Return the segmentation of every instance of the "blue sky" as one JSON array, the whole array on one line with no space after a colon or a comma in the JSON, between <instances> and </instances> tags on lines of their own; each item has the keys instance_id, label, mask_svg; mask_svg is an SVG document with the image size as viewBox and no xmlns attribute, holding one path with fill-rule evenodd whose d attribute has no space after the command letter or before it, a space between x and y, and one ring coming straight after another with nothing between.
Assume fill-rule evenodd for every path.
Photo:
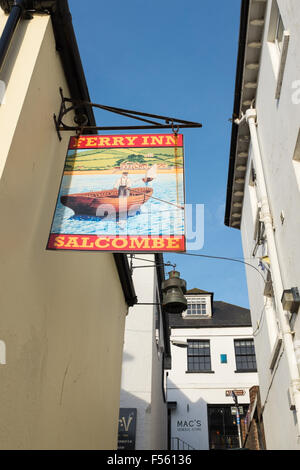
<instances>
[{"instance_id":1,"label":"blue sky","mask_svg":"<svg viewBox=\"0 0 300 470\"><path fill-rule=\"evenodd\" d=\"M131 0L87 1L69 0L76 35L92 102L155 114L171 116L202 123L204 128L181 130L184 135L186 180L186 203L205 204L205 244L198 254L239 258L243 257L240 232L224 226L224 220L231 128L230 118L232 113L233 105L240 15L240 0L209 2L205 0ZM215 293L215 299L248 307L248 298L244 266L240 263L166 254L165 261L175 262L189 288L198 287ZM97 125L125 125L130 123L110 113L95 110Z\"/></svg>"}]
</instances>

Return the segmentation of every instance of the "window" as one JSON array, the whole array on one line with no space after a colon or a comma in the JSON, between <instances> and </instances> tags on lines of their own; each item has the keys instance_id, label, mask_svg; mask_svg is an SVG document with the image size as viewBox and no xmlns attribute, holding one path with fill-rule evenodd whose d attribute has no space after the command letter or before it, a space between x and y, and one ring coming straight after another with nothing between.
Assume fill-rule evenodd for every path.
<instances>
[{"instance_id":1,"label":"window","mask_svg":"<svg viewBox=\"0 0 300 470\"><path fill-rule=\"evenodd\" d=\"M212 294L208 293L208 294L202 292L200 295L186 295L187 303L187 310L182 313L182 317L186 319L191 318L193 319L198 318L198 319L203 317L210 318L212 315Z\"/></svg>"},{"instance_id":2,"label":"window","mask_svg":"<svg viewBox=\"0 0 300 470\"><path fill-rule=\"evenodd\" d=\"M277 2L277 0L273 0L270 17L268 37L268 42L276 45L277 49L277 53L281 53L284 36L284 25L280 11Z\"/></svg>"},{"instance_id":3,"label":"window","mask_svg":"<svg viewBox=\"0 0 300 470\"><path fill-rule=\"evenodd\" d=\"M206 315L207 311L206 310L206 299L199 299L195 300L192 300L188 302L188 305L187 314L192 315Z\"/></svg>"},{"instance_id":4,"label":"window","mask_svg":"<svg viewBox=\"0 0 300 470\"><path fill-rule=\"evenodd\" d=\"M239 448L239 443L237 422L236 413L234 414L232 405L208 405L207 408L209 443L210 449L216 450L231 449L235 449ZM248 405L239 406L240 410L240 415L244 415Z\"/></svg>"},{"instance_id":5,"label":"window","mask_svg":"<svg viewBox=\"0 0 300 470\"><path fill-rule=\"evenodd\" d=\"M234 340L235 351L236 363L237 372L255 372L257 369L255 353L254 345L254 341L251 339L243 339L241 340Z\"/></svg>"},{"instance_id":6,"label":"window","mask_svg":"<svg viewBox=\"0 0 300 470\"><path fill-rule=\"evenodd\" d=\"M300 130L299 130L297 138L297 140L294 153L293 157L293 161L294 160L298 162L300 162Z\"/></svg>"},{"instance_id":7,"label":"window","mask_svg":"<svg viewBox=\"0 0 300 470\"><path fill-rule=\"evenodd\" d=\"M212 313L211 310L211 302L210 297L198 296L190 297L192 296L186 296L188 304L187 309L184 313L183 311L183 317L198 317L205 316L210 317Z\"/></svg>"},{"instance_id":8,"label":"window","mask_svg":"<svg viewBox=\"0 0 300 470\"><path fill-rule=\"evenodd\" d=\"M211 370L210 344L209 340L188 340L187 358L188 360L188 372L210 372Z\"/></svg>"},{"instance_id":9,"label":"window","mask_svg":"<svg viewBox=\"0 0 300 470\"><path fill-rule=\"evenodd\" d=\"M297 140L293 157L293 162L297 180L299 191L300 189L300 130L299 130L297 138Z\"/></svg>"},{"instance_id":10,"label":"window","mask_svg":"<svg viewBox=\"0 0 300 470\"><path fill-rule=\"evenodd\" d=\"M276 44L278 48L280 53L282 52L282 48L284 36L284 27L283 23L282 18L279 12L278 12L276 29L275 38L275 44Z\"/></svg>"},{"instance_id":11,"label":"window","mask_svg":"<svg viewBox=\"0 0 300 470\"><path fill-rule=\"evenodd\" d=\"M290 34L285 28L282 17L280 11L278 7L277 0L273 0L271 11L269 28L268 35L268 40L269 50L271 57L272 64L276 80L277 81L275 93L275 98L279 99L280 97L284 74L287 57Z\"/></svg>"}]
</instances>

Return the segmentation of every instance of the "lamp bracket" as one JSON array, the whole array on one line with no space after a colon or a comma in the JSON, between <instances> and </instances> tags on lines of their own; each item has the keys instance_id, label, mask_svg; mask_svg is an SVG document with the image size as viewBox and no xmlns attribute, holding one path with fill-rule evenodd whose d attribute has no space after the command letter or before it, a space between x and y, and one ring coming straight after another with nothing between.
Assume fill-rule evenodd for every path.
<instances>
[{"instance_id":1,"label":"lamp bracket","mask_svg":"<svg viewBox=\"0 0 300 470\"><path fill-rule=\"evenodd\" d=\"M164 266L163 267L167 266L169 267L173 267L173 270L177 269L176 268L176 264L172 264L169 260L167 263L157 264L154 263L150 260L146 260L148 259L134 257L134 256L132 253L130 256L130 271L132 276L133 270L134 269L140 268L144 268L153 267L151 268L160 267ZM153 264L145 265L133 266L133 259L138 259L144 261L150 261L148 262Z\"/></svg>"},{"instance_id":2,"label":"lamp bracket","mask_svg":"<svg viewBox=\"0 0 300 470\"><path fill-rule=\"evenodd\" d=\"M174 268L175 270L176 266L175 264L168 263L164 263L162 264L158 264L146 265L132 266L131 270L132 269L143 268L153 267L170 266Z\"/></svg>"},{"instance_id":3,"label":"lamp bracket","mask_svg":"<svg viewBox=\"0 0 300 470\"><path fill-rule=\"evenodd\" d=\"M89 131L93 132L100 131L131 130L152 129L172 129L174 133L178 133L179 128L198 128L202 127L202 124L171 117L163 116L125 109L108 106L71 98L64 97L62 88L60 88L61 102L60 108L58 116L53 116L57 133L60 141L62 139L61 132L66 131L73 131L79 134ZM137 120L147 124L148 125L118 126L94 126L88 125L88 118L84 111L87 107L100 109ZM70 112L75 112L74 121L76 125L72 126L68 125L63 122L64 117Z\"/></svg>"},{"instance_id":4,"label":"lamp bracket","mask_svg":"<svg viewBox=\"0 0 300 470\"><path fill-rule=\"evenodd\" d=\"M153 303L138 303L140 302L137 303L133 306L140 305L144 305L142 306L151 305L162 306L162 304L157 302Z\"/></svg>"}]
</instances>

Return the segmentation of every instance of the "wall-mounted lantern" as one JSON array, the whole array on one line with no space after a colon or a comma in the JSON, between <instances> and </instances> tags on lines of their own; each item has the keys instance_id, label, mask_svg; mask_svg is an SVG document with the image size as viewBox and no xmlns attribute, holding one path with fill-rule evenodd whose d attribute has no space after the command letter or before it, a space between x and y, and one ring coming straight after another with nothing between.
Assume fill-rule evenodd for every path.
<instances>
[{"instance_id":1,"label":"wall-mounted lantern","mask_svg":"<svg viewBox=\"0 0 300 470\"><path fill-rule=\"evenodd\" d=\"M163 295L162 303L158 302L152 303L154 302L139 302L134 305L157 305L161 306L164 313L176 313L180 314L186 310L187 310L187 301L184 295L187 290L186 281L180 278L180 272L175 270L176 265L169 262L160 264L143 265L133 266L133 256L131 255L130 269L132 274L134 269L141 268L147 268L151 267L154 268L158 266L173 266L173 270L169 274L169 279L162 281L161 288Z\"/></svg>"},{"instance_id":2,"label":"wall-mounted lantern","mask_svg":"<svg viewBox=\"0 0 300 470\"><path fill-rule=\"evenodd\" d=\"M163 302L162 304L164 311L171 313L177 313L179 314L186 310L187 310L187 301L184 295L186 292L186 281L180 278L180 273L174 270L169 273L169 279L162 282L162 286L163 296Z\"/></svg>"}]
</instances>

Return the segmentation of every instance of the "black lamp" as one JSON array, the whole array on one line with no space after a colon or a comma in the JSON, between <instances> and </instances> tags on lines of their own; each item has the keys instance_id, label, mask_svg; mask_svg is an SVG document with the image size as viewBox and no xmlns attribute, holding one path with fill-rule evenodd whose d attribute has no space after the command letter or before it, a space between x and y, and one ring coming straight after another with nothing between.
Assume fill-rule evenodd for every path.
<instances>
[{"instance_id":1,"label":"black lamp","mask_svg":"<svg viewBox=\"0 0 300 470\"><path fill-rule=\"evenodd\" d=\"M169 279L162 282L163 299L162 306L164 310L169 313L176 313L180 314L187 309L187 301L184 295L186 292L186 281L180 278L180 273L174 270L169 273Z\"/></svg>"},{"instance_id":2,"label":"black lamp","mask_svg":"<svg viewBox=\"0 0 300 470\"><path fill-rule=\"evenodd\" d=\"M162 290L163 294L163 298L162 303L158 302L152 303L153 302L148 303L140 302L136 303L135 305L160 305L164 313L173 313L180 314L186 310L187 310L187 301L184 295L187 289L186 286L186 281L180 278L180 272L175 270L176 265L172 265L170 262L166 263L158 264L133 266L132 262L133 258L131 256L131 264L130 269L132 274L133 269L142 268L147 268L151 267L154 268L160 266L173 266L173 270L169 274L169 279L163 281L161 285Z\"/></svg>"}]
</instances>

